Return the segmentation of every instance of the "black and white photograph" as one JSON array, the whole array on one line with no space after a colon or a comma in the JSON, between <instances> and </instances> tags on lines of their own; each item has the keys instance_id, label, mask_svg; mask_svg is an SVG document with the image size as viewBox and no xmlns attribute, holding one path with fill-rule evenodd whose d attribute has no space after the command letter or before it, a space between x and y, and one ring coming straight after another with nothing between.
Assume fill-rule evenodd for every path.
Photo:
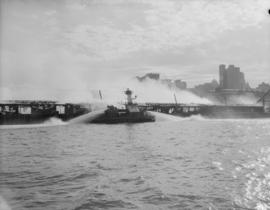
<instances>
[{"instance_id":1,"label":"black and white photograph","mask_svg":"<svg viewBox=\"0 0 270 210\"><path fill-rule=\"evenodd\" d=\"M270 0L0 0L0 210L270 210Z\"/></svg>"}]
</instances>

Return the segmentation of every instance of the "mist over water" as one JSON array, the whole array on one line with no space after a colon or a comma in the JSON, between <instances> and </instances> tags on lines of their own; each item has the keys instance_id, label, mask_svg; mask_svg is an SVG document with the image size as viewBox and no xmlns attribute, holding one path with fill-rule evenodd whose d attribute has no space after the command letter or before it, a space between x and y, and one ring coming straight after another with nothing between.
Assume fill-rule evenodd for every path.
<instances>
[{"instance_id":1,"label":"mist over water","mask_svg":"<svg viewBox=\"0 0 270 210\"><path fill-rule=\"evenodd\" d=\"M245 93L247 94L240 95L236 95L228 96L227 98L227 102L231 104L235 104L248 105L258 105L257 102L259 98L255 97L256 96L252 93Z\"/></svg>"},{"instance_id":2,"label":"mist over water","mask_svg":"<svg viewBox=\"0 0 270 210\"><path fill-rule=\"evenodd\" d=\"M144 82L140 82L136 79L131 79L127 80L119 81L118 85L110 87L106 86L101 89L102 94L103 98L103 102L110 104L117 104L125 102L125 98L124 91L128 88L133 91L133 97L137 96L135 101L139 103L175 103L174 94L175 94L178 103L189 103L208 104L212 104L212 102L206 98L202 98L188 91L176 89L177 88L170 88L158 81L150 80L145 80Z\"/></svg>"},{"instance_id":3,"label":"mist over water","mask_svg":"<svg viewBox=\"0 0 270 210\"><path fill-rule=\"evenodd\" d=\"M125 101L124 91L129 88L139 97L135 100L140 103L148 102L165 103L175 103L174 95L175 93L178 103L190 103L211 104L212 102L206 98L202 98L188 91L183 91L176 89L170 88L158 81L146 80L144 82L140 82L134 78L126 76L110 77L110 75L100 75L98 82L92 82L91 78L88 82L87 78L83 78L79 73L77 74L74 73L74 78L72 82L57 83L52 86L48 85L48 87L40 88L24 86L19 88L0 87L0 100L54 100L60 102L83 103L83 102L95 104L118 104ZM102 94L102 101L99 94L99 93L99 89ZM52 81L48 81L49 85Z\"/></svg>"}]
</instances>

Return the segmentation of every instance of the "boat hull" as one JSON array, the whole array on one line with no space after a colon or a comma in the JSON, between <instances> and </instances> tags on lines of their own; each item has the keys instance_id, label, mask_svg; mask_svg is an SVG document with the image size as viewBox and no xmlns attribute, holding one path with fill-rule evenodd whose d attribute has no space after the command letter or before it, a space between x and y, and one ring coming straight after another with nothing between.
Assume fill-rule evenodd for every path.
<instances>
[{"instance_id":1,"label":"boat hull","mask_svg":"<svg viewBox=\"0 0 270 210\"><path fill-rule=\"evenodd\" d=\"M90 122L92 123L109 124L128 123L140 123L149 122L153 122L155 121L155 117L149 114L144 111L140 111L142 112L132 113L128 113L128 112L120 114L119 113L111 114L105 113L95 119Z\"/></svg>"}]
</instances>

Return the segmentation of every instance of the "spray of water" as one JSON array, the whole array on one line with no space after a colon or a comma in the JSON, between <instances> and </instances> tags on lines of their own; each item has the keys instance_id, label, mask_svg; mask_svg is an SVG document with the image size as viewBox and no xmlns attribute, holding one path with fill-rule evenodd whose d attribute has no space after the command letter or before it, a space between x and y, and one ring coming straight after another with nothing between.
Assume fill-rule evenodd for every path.
<instances>
[{"instance_id":1,"label":"spray of water","mask_svg":"<svg viewBox=\"0 0 270 210\"><path fill-rule=\"evenodd\" d=\"M163 113L156 112L152 111L148 111L151 115L155 116L155 118L157 122L170 121L175 121L175 122L184 120L184 118L171 115Z\"/></svg>"},{"instance_id":2,"label":"spray of water","mask_svg":"<svg viewBox=\"0 0 270 210\"><path fill-rule=\"evenodd\" d=\"M211 100L197 96L189 91L181 90L174 88L170 88L161 82L149 79L144 81L145 82L140 82L136 79L131 79L129 80L124 80L120 81L116 86L112 86L108 88L102 88L101 93L102 91L103 101L108 104L112 104L116 105L120 102L124 102L125 98L124 93L124 89L128 88L134 91L134 96L137 95L136 102L141 103L149 102L150 103L175 103L174 96L175 93L178 103L191 103L208 104L212 104Z\"/></svg>"},{"instance_id":3,"label":"spray of water","mask_svg":"<svg viewBox=\"0 0 270 210\"><path fill-rule=\"evenodd\" d=\"M11 125L2 125L1 124L0 129L13 129L30 128L34 128L45 127L58 126L62 126L67 124L67 123L62 121L61 119L52 117L52 118L49 119L42 123L36 124L27 124Z\"/></svg>"},{"instance_id":4,"label":"spray of water","mask_svg":"<svg viewBox=\"0 0 270 210\"><path fill-rule=\"evenodd\" d=\"M103 113L105 109L103 108L80 116L65 122L58 118L54 118L54 117L49 119L43 123L37 124L16 125L2 125L1 124L0 129L12 129L29 128L33 128L46 127L57 126L61 126L71 124L87 123L96 118Z\"/></svg>"},{"instance_id":5,"label":"spray of water","mask_svg":"<svg viewBox=\"0 0 270 210\"><path fill-rule=\"evenodd\" d=\"M258 99L259 98L257 98L252 94L246 94L241 96L239 95L235 96L231 96L227 98L227 103L232 104L250 105L252 105L256 104L256 103Z\"/></svg>"},{"instance_id":6,"label":"spray of water","mask_svg":"<svg viewBox=\"0 0 270 210\"><path fill-rule=\"evenodd\" d=\"M44 122L43 125L47 126L45 125L47 125L51 126L50 125L54 126L55 125L63 125L67 124L60 119L55 117L51 117L51 118Z\"/></svg>"},{"instance_id":7,"label":"spray of water","mask_svg":"<svg viewBox=\"0 0 270 210\"><path fill-rule=\"evenodd\" d=\"M68 122L70 124L86 123L88 123L92 121L92 120L96 118L102 114L103 114L105 109L101 109L101 110L94 111L80 116L73 119Z\"/></svg>"}]
</instances>

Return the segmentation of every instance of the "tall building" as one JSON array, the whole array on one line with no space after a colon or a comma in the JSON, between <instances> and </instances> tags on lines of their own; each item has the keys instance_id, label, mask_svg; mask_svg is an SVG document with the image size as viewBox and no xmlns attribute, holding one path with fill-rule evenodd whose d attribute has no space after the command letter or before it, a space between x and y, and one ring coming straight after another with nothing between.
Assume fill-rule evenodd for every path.
<instances>
[{"instance_id":1,"label":"tall building","mask_svg":"<svg viewBox=\"0 0 270 210\"><path fill-rule=\"evenodd\" d=\"M241 72L239 67L235 67L234 65L229 65L227 69L224 64L221 64L219 67L219 71L220 83L219 85L221 89L230 89L241 90L245 90L246 88L246 84L244 74L245 73Z\"/></svg>"},{"instance_id":2,"label":"tall building","mask_svg":"<svg viewBox=\"0 0 270 210\"><path fill-rule=\"evenodd\" d=\"M219 74L220 84L220 88L224 88L225 86L225 82L227 85L227 81L225 81L226 79L225 75L226 73L226 66L223 64L222 63L219 67Z\"/></svg>"}]
</instances>

